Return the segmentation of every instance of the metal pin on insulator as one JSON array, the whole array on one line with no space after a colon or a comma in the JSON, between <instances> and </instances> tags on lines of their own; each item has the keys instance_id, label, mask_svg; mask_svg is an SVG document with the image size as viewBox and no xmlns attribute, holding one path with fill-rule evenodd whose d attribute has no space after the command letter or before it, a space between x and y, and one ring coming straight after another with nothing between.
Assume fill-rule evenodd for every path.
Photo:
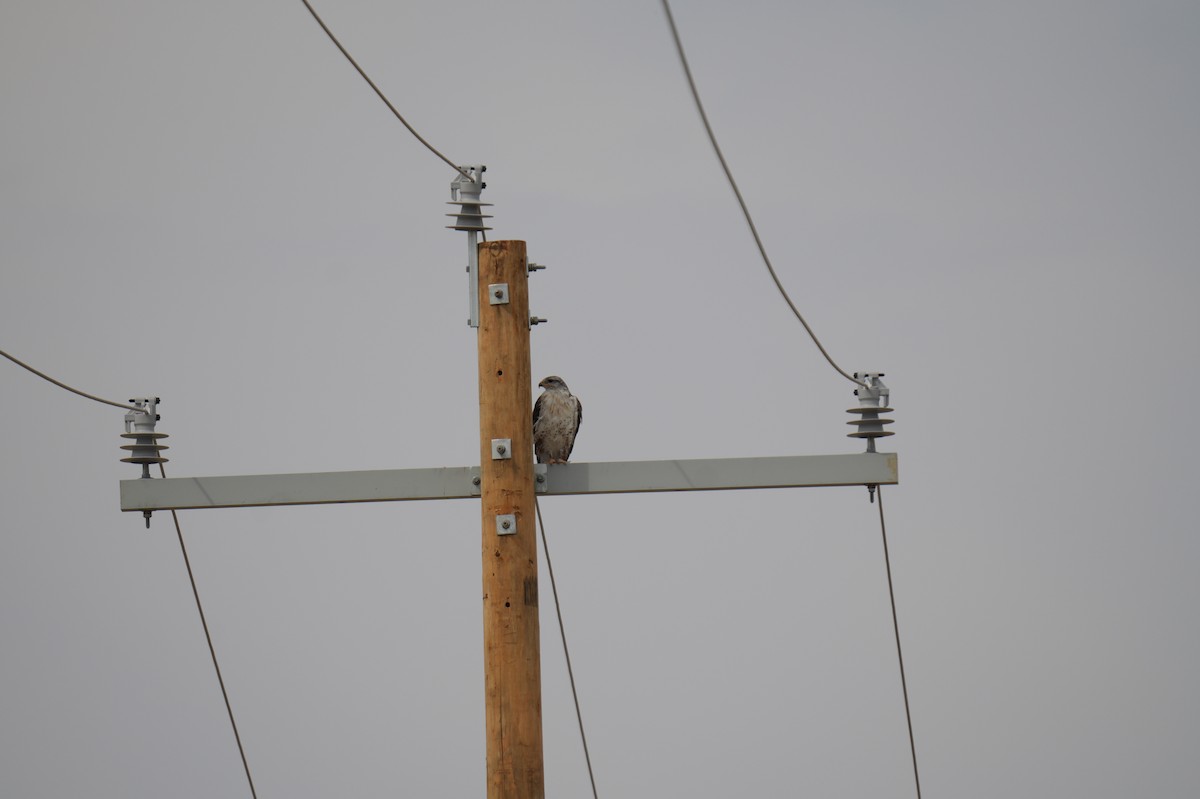
<instances>
[{"instance_id":1,"label":"metal pin on insulator","mask_svg":"<svg viewBox=\"0 0 1200 799\"><path fill-rule=\"evenodd\" d=\"M890 396L890 389L880 380L884 373L856 372L853 377L864 382L866 386L855 389L854 394L858 397L859 407L847 409L847 413L858 414L861 418L852 420L846 423L857 427L857 431L849 433L847 437L867 439L867 452L871 453L876 452L875 439L895 434L884 429L884 425L893 423L894 419L880 418L880 414L893 412L892 408L886 407Z\"/></svg>"}]
</instances>

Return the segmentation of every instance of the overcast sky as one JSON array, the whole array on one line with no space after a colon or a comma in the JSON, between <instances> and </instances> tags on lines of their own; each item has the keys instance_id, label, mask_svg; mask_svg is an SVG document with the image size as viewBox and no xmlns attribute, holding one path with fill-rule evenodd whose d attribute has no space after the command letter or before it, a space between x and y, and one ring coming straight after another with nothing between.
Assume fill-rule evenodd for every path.
<instances>
[{"instance_id":1,"label":"overcast sky","mask_svg":"<svg viewBox=\"0 0 1200 799\"><path fill-rule=\"evenodd\" d=\"M678 2L673 9L713 124L782 279L834 357L848 370L884 370L892 392L901 483L883 493L924 796L1182 799L1200 794L1200 662L1196 426L1200 220L1200 6L1192 2ZM0 347L83 390L114 399L159 395L172 476L463 466L478 463L475 333L466 326L465 236L443 229L452 171L411 138L325 37L300 2L4 1L0 8ZM853 386L827 366L774 290L704 135L657 2L324 2L325 19L412 124L456 162L487 164L496 239L522 239L546 270L531 277L534 375L561 374L588 407L574 461L849 453L862 448L844 435ZM914 790L877 515L863 488L551 498L543 502L600 797L912 797ZM183 512L180 518L260 798L483 796L484 756L478 505L464 501ZM151 530L118 509L122 416L0 361L0 794L17 798L249 796L169 517L157 514ZM544 571L542 612L547 795L583 798L589 790Z\"/></svg>"}]
</instances>

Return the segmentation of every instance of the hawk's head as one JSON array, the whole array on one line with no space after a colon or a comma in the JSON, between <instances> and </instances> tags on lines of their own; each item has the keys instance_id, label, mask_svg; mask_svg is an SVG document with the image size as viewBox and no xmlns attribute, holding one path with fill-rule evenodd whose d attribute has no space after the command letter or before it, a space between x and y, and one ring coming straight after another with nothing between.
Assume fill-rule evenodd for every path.
<instances>
[{"instance_id":1,"label":"hawk's head","mask_svg":"<svg viewBox=\"0 0 1200 799\"><path fill-rule=\"evenodd\" d=\"M538 384L542 389L569 392L567 385L564 380L560 377L552 375L545 378Z\"/></svg>"}]
</instances>

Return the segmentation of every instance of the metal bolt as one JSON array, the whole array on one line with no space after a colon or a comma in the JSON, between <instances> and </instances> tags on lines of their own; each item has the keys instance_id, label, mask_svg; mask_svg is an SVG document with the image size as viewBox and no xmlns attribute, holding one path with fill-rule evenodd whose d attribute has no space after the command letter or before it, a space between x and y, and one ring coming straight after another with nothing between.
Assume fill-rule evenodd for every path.
<instances>
[{"instance_id":1,"label":"metal bolt","mask_svg":"<svg viewBox=\"0 0 1200 799\"><path fill-rule=\"evenodd\" d=\"M481 484L481 478L478 476L476 476L472 478L472 484L476 486L482 485Z\"/></svg>"},{"instance_id":2,"label":"metal bolt","mask_svg":"<svg viewBox=\"0 0 1200 799\"><path fill-rule=\"evenodd\" d=\"M501 523L502 530L503 529L507 530L511 528L511 523L506 520Z\"/></svg>"},{"instance_id":3,"label":"metal bolt","mask_svg":"<svg viewBox=\"0 0 1200 799\"><path fill-rule=\"evenodd\" d=\"M496 446L496 452L502 455L506 453L507 448L502 444Z\"/></svg>"},{"instance_id":4,"label":"metal bolt","mask_svg":"<svg viewBox=\"0 0 1200 799\"><path fill-rule=\"evenodd\" d=\"M544 483L545 481L545 475L543 474L538 474L536 477L536 481L539 483Z\"/></svg>"},{"instance_id":5,"label":"metal bolt","mask_svg":"<svg viewBox=\"0 0 1200 799\"><path fill-rule=\"evenodd\" d=\"M548 322L548 319L534 316L530 316L530 326Z\"/></svg>"},{"instance_id":6,"label":"metal bolt","mask_svg":"<svg viewBox=\"0 0 1200 799\"><path fill-rule=\"evenodd\" d=\"M493 292L493 296L498 299L503 298L504 294L503 290L499 289Z\"/></svg>"}]
</instances>

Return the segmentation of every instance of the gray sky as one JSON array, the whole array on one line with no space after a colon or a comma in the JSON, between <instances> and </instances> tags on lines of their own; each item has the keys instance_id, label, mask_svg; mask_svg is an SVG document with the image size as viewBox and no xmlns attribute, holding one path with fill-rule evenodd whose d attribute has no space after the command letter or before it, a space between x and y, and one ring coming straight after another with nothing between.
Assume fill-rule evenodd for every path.
<instances>
[{"instance_id":1,"label":"gray sky","mask_svg":"<svg viewBox=\"0 0 1200 799\"><path fill-rule=\"evenodd\" d=\"M674 10L710 115L783 281L842 366L889 373L902 484L884 493L923 788L927 797L1194 797L1200 789L1200 723L1195 440L1200 168L1200 6L1184 2L677 3ZM452 172L407 135L297 3L7 2L0 6L0 347L85 390L117 399L158 394L174 476L470 465L478 460L474 333L465 326L464 237L442 227ZM844 424L853 387L826 366L772 287L696 117L658 3L399 3L329 0L317 8L417 129L457 162L486 162L497 238L523 239L546 270L532 278L535 375L561 374L588 406L576 461L854 452ZM544 506L601 797L911 797L913 788L876 511L861 488L549 499ZM260 797L482 796L484 765L478 509L471 501L189 512L181 519ZM121 412L70 395L2 362L0 517L0 794L16 797L248 796L170 520L118 512ZM543 601L547 794L580 798L589 792L551 606Z\"/></svg>"}]
</instances>

